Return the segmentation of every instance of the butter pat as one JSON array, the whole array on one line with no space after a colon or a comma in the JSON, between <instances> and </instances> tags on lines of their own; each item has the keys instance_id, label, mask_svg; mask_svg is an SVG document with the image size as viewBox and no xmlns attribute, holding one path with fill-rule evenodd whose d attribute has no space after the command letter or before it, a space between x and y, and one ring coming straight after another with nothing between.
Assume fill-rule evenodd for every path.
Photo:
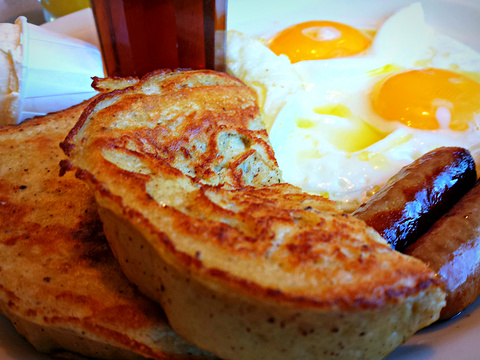
<instances>
[{"instance_id":1,"label":"butter pat","mask_svg":"<svg viewBox=\"0 0 480 360\"><path fill-rule=\"evenodd\" d=\"M102 58L98 47L75 38L28 23L26 17L19 17L14 24L0 24L0 126L10 124L18 124L28 118L62 110L95 96L97 92L91 87L92 77L104 77Z\"/></svg>"},{"instance_id":2,"label":"butter pat","mask_svg":"<svg viewBox=\"0 0 480 360\"><path fill-rule=\"evenodd\" d=\"M15 20L15 24L5 23L0 24L0 125L3 125L16 123L21 111L20 108L21 98L20 91L23 73L22 68L23 53L22 40L22 27L25 21L21 18Z\"/></svg>"}]
</instances>

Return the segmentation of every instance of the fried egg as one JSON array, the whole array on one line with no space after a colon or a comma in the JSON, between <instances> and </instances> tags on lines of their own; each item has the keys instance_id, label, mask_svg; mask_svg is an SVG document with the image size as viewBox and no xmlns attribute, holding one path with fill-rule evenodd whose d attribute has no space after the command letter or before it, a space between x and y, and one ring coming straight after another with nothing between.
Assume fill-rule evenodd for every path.
<instances>
[{"instance_id":1,"label":"fried egg","mask_svg":"<svg viewBox=\"0 0 480 360\"><path fill-rule=\"evenodd\" d=\"M320 194L343 203L345 211L352 211L374 193L396 172L425 153L439 146L463 146L470 150L476 161L480 163L480 54L451 38L437 33L425 23L422 5L417 3L400 10L384 22L378 30L358 30L349 25L326 21L315 21L291 26L270 39L255 38L236 32L229 32L227 65L230 72L257 90L260 105L266 117L266 127L285 181L297 185L309 192Z\"/></svg>"}]
</instances>

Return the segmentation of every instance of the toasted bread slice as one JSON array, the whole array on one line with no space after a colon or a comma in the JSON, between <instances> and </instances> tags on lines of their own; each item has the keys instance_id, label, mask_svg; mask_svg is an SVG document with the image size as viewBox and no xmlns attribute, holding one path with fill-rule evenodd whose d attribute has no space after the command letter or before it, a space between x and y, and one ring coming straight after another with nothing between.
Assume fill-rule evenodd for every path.
<instances>
[{"instance_id":1,"label":"toasted bread slice","mask_svg":"<svg viewBox=\"0 0 480 360\"><path fill-rule=\"evenodd\" d=\"M92 87L99 92L104 93L111 92L115 90L122 89L132 86L138 83L139 79L135 77L117 78L119 77L103 78L93 77Z\"/></svg>"},{"instance_id":2,"label":"toasted bread slice","mask_svg":"<svg viewBox=\"0 0 480 360\"><path fill-rule=\"evenodd\" d=\"M281 175L260 118L253 91L228 75L204 70L187 72L156 72L140 80L138 84L103 95L89 106L61 146L70 159L62 164L65 170L74 168L78 177L85 180L94 190L107 238L124 272L145 294L161 303L173 328L197 346L229 359L380 359L418 330L436 320L444 303L445 294L434 274L422 262L392 250L378 234L363 222L341 212L335 203L318 196L308 195L292 185L281 183Z\"/></svg>"},{"instance_id":3,"label":"toasted bread slice","mask_svg":"<svg viewBox=\"0 0 480 360\"><path fill-rule=\"evenodd\" d=\"M18 331L40 351L58 353L66 350L79 353L89 357L107 359L138 359L146 357L156 359L206 359L214 357L183 341L170 327L160 306L146 299L124 277L105 240L93 195L87 185L69 174L59 178L59 162L64 156L59 144L76 122L87 103L69 109L28 121L20 125L0 128L0 219L0 311L10 319Z\"/></svg>"}]
</instances>

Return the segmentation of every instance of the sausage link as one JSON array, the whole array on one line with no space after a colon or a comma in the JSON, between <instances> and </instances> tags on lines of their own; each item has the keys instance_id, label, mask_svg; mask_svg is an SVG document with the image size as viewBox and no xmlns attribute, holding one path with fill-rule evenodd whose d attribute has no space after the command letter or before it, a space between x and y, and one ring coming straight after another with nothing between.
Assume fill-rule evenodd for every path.
<instances>
[{"instance_id":1,"label":"sausage link","mask_svg":"<svg viewBox=\"0 0 480 360\"><path fill-rule=\"evenodd\" d=\"M353 214L357 218L361 219L378 231L391 245L394 249L402 251L424 233L438 219L449 209L470 189L474 186L477 178L474 161L468 150L458 147L441 147L426 154L409 165L403 168L394 176L375 194L366 202L359 207Z\"/></svg>"},{"instance_id":2,"label":"sausage link","mask_svg":"<svg viewBox=\"0 0 480 360\"><path fill-rule=\"evenodd\" d=\"M421 237L406 249L405 253L424 261L445 283L447 295L446 304L440 315L440 319L447 319L459 313L476 300L480 293L480 183L477 183L456 205L439 220Z\"/></svg>"}]
</instances>

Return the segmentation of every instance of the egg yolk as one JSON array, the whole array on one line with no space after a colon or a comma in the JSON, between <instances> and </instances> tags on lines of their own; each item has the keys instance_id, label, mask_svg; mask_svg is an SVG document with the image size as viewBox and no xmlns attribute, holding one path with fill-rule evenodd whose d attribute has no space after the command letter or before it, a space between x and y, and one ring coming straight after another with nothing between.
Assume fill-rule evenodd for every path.
<instances>
[{"instance_id":1,"label":"egg yolk","mask_svg":"<svg viewBox=\"0 0 480 360\"><path fill-rule=\"evenodd\" d=\"M269 42L269 48L277 55L283 54L287 55L292 63L294 63L305 60L312 60L325 59L350 56L361 53L369 46L372 41L360 31L348 25L331 21L310 21L291 26L276 34Z\"/></svg>"},{"instance_id":2,"label":"egg yolk","mask_svg":"<svg viewBox=\"0 0 480 360\"><path fill-rule=\"evenodd\" d=\"M379 141L387 135L361 119L354 116L349 108L341 104L328 104L313 109L314 112L320 115L335 116L337 119L330 119L321 126L321 133L325 136L328 141L338 149L349 153L362 150ZM315 127L315 123L308 119L298 118L296 122L297 127L301 129L311 129Z\"/></svg>"},{"instance_id":3,"label":"egg yolk","mask_svg":"<svg viewBox=\"0 0 480 360\"><path fill-rule=\"evenodd\" d=\"M412 70L392 75L383 80L376 85L372 94L372 104L375 111L386 120L398 121L410 127L427 130L433 130L448 126L451 130L460 131L465 131L476 114L480 114L480 83L475 81L468 77L449 70L427 68L419 70Z\"/></svg>"}]
</instances>

